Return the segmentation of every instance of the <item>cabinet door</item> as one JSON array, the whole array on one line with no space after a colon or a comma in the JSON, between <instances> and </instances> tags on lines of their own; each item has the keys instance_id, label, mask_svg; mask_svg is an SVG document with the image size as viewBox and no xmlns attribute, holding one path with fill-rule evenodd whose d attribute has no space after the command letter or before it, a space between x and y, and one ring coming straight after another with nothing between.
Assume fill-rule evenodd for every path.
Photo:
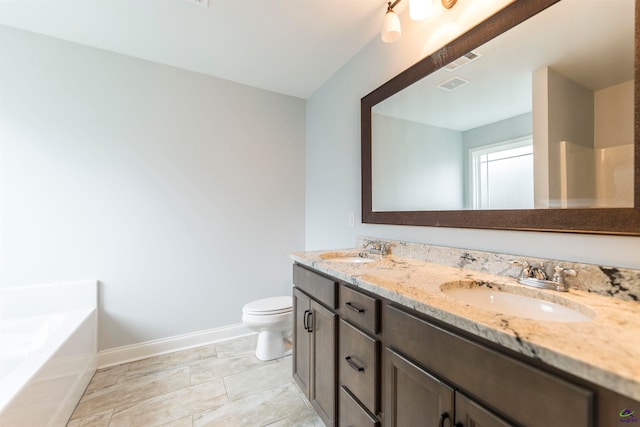
<instances>
[{"instance_id":1,"label":"cabinet door","mask_svg":"<svg viewBox=\"0 0 640 427\"><path fill-rule=\"evenodd\" d=\"M488 410L459 392L456 392L455 399L455 411L456 427L513 427L513 425L503 420Z\"/></svg>"},{"instance_id":2,"label":"cabinet door","mask_svg":"<svg viewBox=\"0 0 640 427\"><path fill-rule=\"evenodd\" d=\"M305 395L309 398L310 388L310 354L311 332L307 326L311 315L310 306L310 297L295 288L293 290L293 313L294 317L293 334L293 360L292 366L294 379Z\"/></svg>"},{"instance_id":3,"label":"cabinet door","mask_svg":"<svg viewBox=\"0 0 640 427\"><path fill-rule=\"evenodd\" d=\"M593 410L595 395L593 391L569 382L552 374L460 336L417 316L407 313L403 309L387 305L384 316L384 332L387 346L396 350L473 396L477 396L487 405L499 413L504 414L519 424L531 427L547 427L551 426L578 427L591 426L595 415ZM482 369L478 369L478 362L482 360Z\"/></svg>"},{"instance_id":4,"label":"cabinet door","mask_svg":"<svg viewBox=\"0 0 640 427\"><path fill-rule=\"evenodd\" d=\"M385 426L392 427L434 426L451 425L452 421L454 404L454 390L413 363L387 348L385 352L386 366L385 403Z\"/></svg>"},{"instance_id":5,"label":"cabinet door","mask_svg":"<svg viewBox=\"0 0 640 427\"><path fill-rule=\"evenodd\" d=\"M340 387L339 410L339 427L380 427L380 422L363 408L359 404L350 393L346 391L344 387Z\"/></svg>"},{"instance_id":6,"label":"cabinet door","mask_svg":"<svg viewBox=\"0 0 640 427\"><path fill-rule=\"evenodd\" d=\"M310 303L311 316L307 323L312 331L311 336L311 389L309 399L316 410L327 426L335 425L337 406L337 371L336 367L337 353L337 326L338 316L312 299Z\"/></svg>"},{"instance_id":7,"label":"cabinet door","mask_svg":"<svg viewBox=\"0 0 640 427\"><path fill-rule=\"evenodd\" d=\"M338 362L340 382L351 393L372 413L376 415L379 411L379 342L345 321L341 319L339 329L339 355Z\"/></svg>"}]
</instances>

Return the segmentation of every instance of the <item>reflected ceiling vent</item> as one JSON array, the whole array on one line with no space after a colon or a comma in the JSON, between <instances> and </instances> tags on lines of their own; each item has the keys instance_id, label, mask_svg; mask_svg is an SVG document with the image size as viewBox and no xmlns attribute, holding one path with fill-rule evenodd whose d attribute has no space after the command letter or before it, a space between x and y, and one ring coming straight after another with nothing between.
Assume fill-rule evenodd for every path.
<instances>
[{"instance_id":1,"label":"reflected ceiling vent","mask_svg":"<svg viewBox=\"0 0 640 427\"><path fill-rule=\"evenodd\" d=\"M446 91L453 91L471 82L470 81L458 76L455 76L442 82L437 85L437 87Z\"/></svg>"},{"instance_id":2,"label":"reflected ceiling vent","mask_svg":"<svg viewBox=\"0 0 640 427\"><path fill-rule=\"evenodd\" d=\"M448 64L444 68L449 71L453 71L462 67L474 61L483 55L476 51L472 51L468 53Z\"/></svg>"}]
</instances>

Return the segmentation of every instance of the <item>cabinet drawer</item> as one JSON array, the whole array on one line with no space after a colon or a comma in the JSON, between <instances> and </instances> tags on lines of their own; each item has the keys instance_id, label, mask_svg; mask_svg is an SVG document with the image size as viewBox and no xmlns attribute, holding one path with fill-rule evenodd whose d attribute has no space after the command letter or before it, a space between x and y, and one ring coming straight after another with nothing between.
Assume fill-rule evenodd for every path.
<instances>
[{"instance_id":1,"label":"cabinet drawer","mask_svg":"<svg viewBox=\"0 0 640 427\"><path fill-rule=\"evenodd\" d=\"M374 414L378 413L379 399L379 342L341 319L339 329L339 364L340 382L346 388L370 411Z\"/></svg>"},{"instance_id":2,"label":"cabinet drawer","mask_svg":"<svg viewBox=\"0 0 640 427\"><path fill-rule=\"evenodd\" d=\"M340 286L340 311L342 318L346 319L373 334L377 334L380 330L379 300L344 285Z\"/></svg>"},{"instance_id":3,"label":"cabinet drawer","mask_svg":"<svg viewBox=\"0 0 640 427\"><path fill-rule=\"evenodd\" d=\"M380 424L378 420L373 417L355 401L353 397L342 387L340 387L340 410L339 425L346 427L356 426L359 427L378 427Z\"/></svg>"},{"instance_id":4,"label":"cabinet drawer","mask_svg":"<svg viewBox=\"0 0 640 427\"><path fill-rule=\"evenodd\" d=\"M328 278L305 268L297 264L293 264L293 284L320 302L332 309L337 308L337 283L334 279Z\"/></svg>"},{"instance_id":5,"label":"cabinet drawer","mask_svg":"<svg viewBox=\"0 0 640 427\"><path fill-rule=\"evenodd\" d=\"M387 345L412 359L433 373L445 378L468 393L481 398L486 404L520 424L530 426L591 426L593 419L593 392L568 382L525 364L515 359L463 338L392 306L387 306L384 329L387 340Z\"/></svg>"}]
</instances>

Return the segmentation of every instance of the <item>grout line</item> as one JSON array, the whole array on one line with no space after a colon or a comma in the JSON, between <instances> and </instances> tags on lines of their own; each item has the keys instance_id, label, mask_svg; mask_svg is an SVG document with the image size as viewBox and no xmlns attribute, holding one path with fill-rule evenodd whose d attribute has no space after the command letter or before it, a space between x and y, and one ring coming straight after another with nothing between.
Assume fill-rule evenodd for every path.
<instances>
[{"instance_id":1,"label":"grout line","mask_svg":"<svg viewBox=\"0 0 640 427\"><path fill-rule=\"evenodd\" d=\"M110 411L109 418L107 423L107 427L110 426L112 418L113 418L113 415L115 411L116 410L112 409Z\"/></svg>"}]
</instances>

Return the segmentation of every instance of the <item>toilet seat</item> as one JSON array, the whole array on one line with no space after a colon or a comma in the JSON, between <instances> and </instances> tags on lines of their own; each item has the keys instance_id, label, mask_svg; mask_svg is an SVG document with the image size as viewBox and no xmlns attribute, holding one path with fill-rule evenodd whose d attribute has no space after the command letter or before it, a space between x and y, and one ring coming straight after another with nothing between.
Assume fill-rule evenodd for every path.
<instances>
[{"instance_id":1,"label":"toilet seat","mask_svg":"<svg viewBox=\"0 0 640 427\"><path fill-rule=\"evenodd\" d=\"M244 306L242 310L244 314L255 316L267 316L288 313L292 312L292 297L288 296L282 296L280 297L274 297L257 300L249 303Z\"/></svg>"},{"instance_id":2,"label":"toilet seat","mask_svg":"<svg viewBox=\"0 0 640 427\"><path fill-rule=\"evenodd\" d=\"M258 359L263 361L276 359L291 354L291 336L293 325L293 300L292 296L282 296L262 299L247 303L243 308L242 320L244 327L258 333L255 355Z\"/></svg>"}]
</instances>

